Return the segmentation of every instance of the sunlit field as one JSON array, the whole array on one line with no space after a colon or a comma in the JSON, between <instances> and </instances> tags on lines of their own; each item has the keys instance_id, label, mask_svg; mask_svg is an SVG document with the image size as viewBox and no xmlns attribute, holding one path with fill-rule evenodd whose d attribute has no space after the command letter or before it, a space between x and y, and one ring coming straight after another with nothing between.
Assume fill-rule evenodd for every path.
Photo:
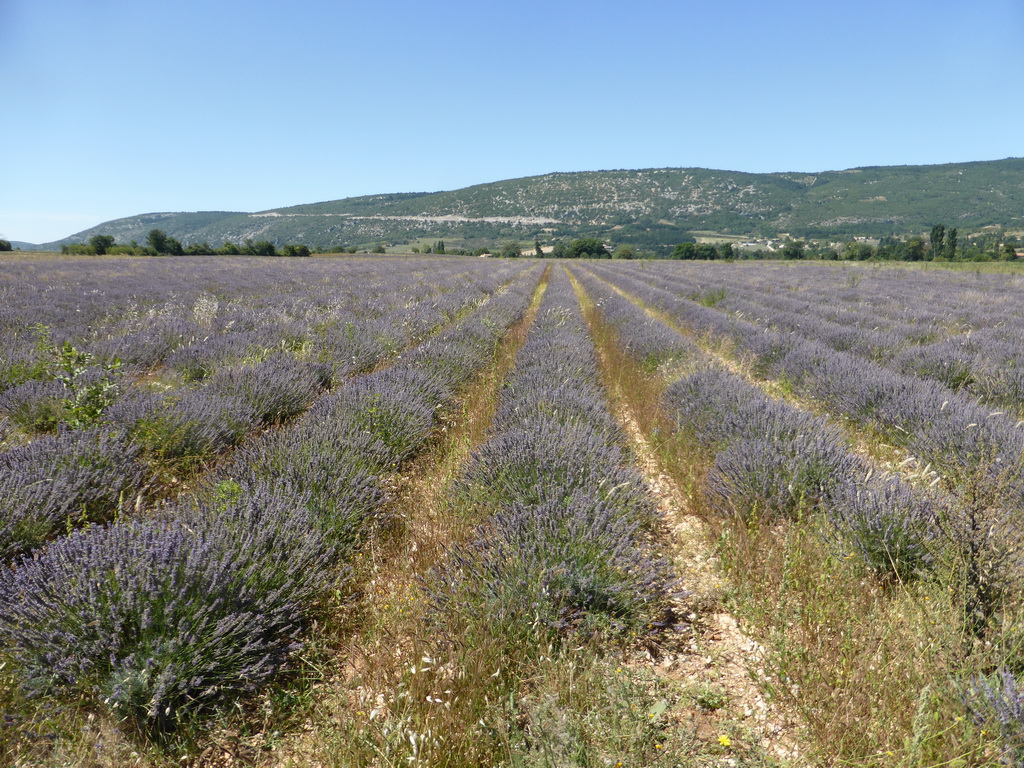
<instances>
[{"instance_id":1,"label":"sunlit field","mask_svg":"<svg viewBox=\"0 0 1024 768\"><path fill-rule=\"evenodd\" d=\"M500 766L988 766L1024 764L1024 585L1024 273L1010 268L929 269L858 264L488 259L437 256L288 259L229 257L74 259L37 256L4 260L0 294L0 762L13 765Z\"/></svg>"}]
</instances>

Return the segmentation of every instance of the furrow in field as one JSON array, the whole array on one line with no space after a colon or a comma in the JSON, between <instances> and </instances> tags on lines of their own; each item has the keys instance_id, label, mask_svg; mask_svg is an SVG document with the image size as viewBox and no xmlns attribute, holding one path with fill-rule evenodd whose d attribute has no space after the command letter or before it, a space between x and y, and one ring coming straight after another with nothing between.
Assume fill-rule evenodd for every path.
<instances>
[{"instance_id":1,"label":"furrow in field","mask_svg":"<svg viewBox=\"0 0 1024 768\"><path fill-rule=\"evenodd\" d=\"M492 355L496 342L528 305L533 288L520 280L475 312L413 350L397 366L345 383L290 428L270 433L235 456L192 502L178 504L153 521L125 521L76 533L4 575L0 587L7 601L0 623L6 669L23 693L30 687L47 696L93 699L97 689L106 693L95 705L155 736L175 731L205 709L211 712L245 693L264 688L281 670L293 666L292 655L313 624L324 617L325 597L341 598L357 587L352 562L368 532L381 523L391 478L400 465L421 450L435 428L437 412ZM82 616L93 618L86 636L79 633ZM52 592L54 583L79 586ZM131 687L115 681L133 679Z\"/></svg>"},{"instance_id":2,"label":"furrow in field","mask_svg":"<svg viewBox=\"0 0 1024 768\"><path fill-rule=\"evenodd\" d=\"M744 360L759 378L772 378L783 383L785 388L838 418L871 433L875 439L903 449L926 466L933 481L940 480L945 490L959 497L984 496L987 504L1003 507L1009 515L1024 502L1024 430L1003 413L979 406L977 401L933 382L889 371L875 363L788 335L771 332L657 288L648 282L618 274L613 280L649 305L657 305L681 327L719 346L725 354Z\"/></svg>"},{"instance_id":3,"label":"furrow in field","mask_svg":"<svg viewBox=\"0 0 1024 768\"><path fill-rule=\"evenodd\" d=\"M666 456L649 439L666 426L659 410L665 384L642 364L668 352L649 341L642 352L625 348L615 327L604 320L599 304L574 275L573 279L589 326L596 342L603 376L615 414L631 444L641 470L656 499L667 529L662 534L689 595L687 607L697 632L653 665L658 673L677 681L691 691L722 694L724 707L713 710L692 705L688 715L698 733L712 734L731 732L739 743L739 733L756 744L757 749L780 760L801 762L800 725L794 713L785 711L779 701L769 702L754 682L755 676L763 676L764 648L745 633L720 599L726 578L708 541L711 534L704 519L693 478L680 474L679 466L666 467ZM681 347L669 339L673 349Z\"/></svg>"},{"instance_id":4,"label":"furrow in field","mask_svg":"<svg viewBox=\"0 0 1024 768\"><path fill-rule=\"evenodd\" d=\"M402 684L403 676L423 658L426 643L422 635L421 581L450 545L465 540L477 522L453 511L449 497L471 453L482 443L493 418L499 391L528 333L547 284L546 270L525 313L513 324L497 346L492 360L472 378L455 403L446 408L439 420L441 425L428 449L408 465L398 478L389 507L397 523L385 534L369 541L357 562L363 600L332 655L333 673L318 684L304 727L281 742L260 764L358 765L370 760L375 733L369 714L377 702L389 698Z\"/></svg>"},{"instance_id":5,"label":"furrow in field","mask_svg":"<svg viewBox=\"0 0 1024 768\"><path fill-rule=\"evenodd\" d=\"M139 516L155 503L167 503L198 485L211 466L226 461L242 444L297 418L324 396L338 373L329 365L283 353L247 366L230 366L214 371L205 382L170 393L138 393L112 405L96 427L43 438L0 455L0 496L5 502L4 523L0 525L0 553L9 558L41 545L55 534L79 525L105 521L124 512ZM389 333L402 351L381 348L363 363L380 371L477 309L516 275L504 281L467 294L457 293L447 309L431 321L407 326L399 314Z\"/></svg>"}]
</instances>

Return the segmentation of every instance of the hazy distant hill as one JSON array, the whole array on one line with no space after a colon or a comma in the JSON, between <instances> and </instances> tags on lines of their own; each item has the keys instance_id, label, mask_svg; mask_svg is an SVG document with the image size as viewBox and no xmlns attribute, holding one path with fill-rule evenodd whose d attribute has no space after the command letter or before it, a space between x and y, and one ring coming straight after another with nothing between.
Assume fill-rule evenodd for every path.
<instances>
[{"instance_id":1,"label":"hazy distant hill","mask_svg":"<svg viewBox=\"0 0 1024 768\"><path fill-rule=\"evenodd\" d=\"M277 243L304 243L314 247L408 242L423 237L470 243L591 235L644 246L676 243L692 232L771 236L783 231L799 238L921 233L937 222L967 231L989 225L1024 228L1024 158L1002 160L927 166L866 167L841 171L759 174L703 169L658 169L557 173L478 185L455 191L376 195L294 206L256 213L221 212L151 213L108 222L46 246L85 241L94 234L112 234L121 244L134 240L144 244L148 231L158 227L184 243L265 240Z\"/></svg>"}]
</instances>

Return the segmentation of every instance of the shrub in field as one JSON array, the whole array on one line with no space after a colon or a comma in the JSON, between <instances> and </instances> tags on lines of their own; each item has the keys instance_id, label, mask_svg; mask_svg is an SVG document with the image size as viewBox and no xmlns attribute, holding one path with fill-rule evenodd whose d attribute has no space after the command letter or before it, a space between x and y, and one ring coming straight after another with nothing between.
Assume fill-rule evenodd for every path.
<instances>
[{"instance_id":1,"label":"shrub in field","mask_svg":"<svg viewBox=\"0 0 1024 768\"><path fill-rule=\"evenodd\" d=\"M431 573L426 583L435 615L464 616L494 625L507 640L528 637L538 629L543 633L604 626L619 631L641 631L664 618L665 602L674 585L668 564L644 555L636 522L624 518L618 506L577 493L569 499L555 498L536 503L516 502L499 511L478 531L478 538L468 546L454 549L445 565Z\"/></svg>"},{"instance_id":2,"label":"shrub in field","mask_svg":"<svg viewBox=\"0 0 1024 768\"><path fill-rule=\"evenodd\" d=\"M961 403L947 403L936 408L933 403L927 418L923 418L916 431L908 440L908 448L919 455L927 456L944 475L950 488L960 488L968 497L986 497L987 503L1017 506L1024 503L1024 432L1017 428L1010 428L997 416L993 417L987 409L968 407Z\"/></svg>"},{"instance_id":3,"label":"shrub in field","mask_svg":"<svg viewBox=\"0 0 1024 768\"><path fill-rule=\"evenodd\" d=\"M616 332L619 343L625 352L639 363L645 372L650 373L667 361L690 358L699 354L691 341L659 320L652 317L641 307L624 297L610 290L604 284L587 274L579 274L578 279L592 296L596 308L601 314L603 321Z\"/></svg>"},{"instance_id":4,"label":"shrub in field","mask_svg":"<svg viewBox=\"0 0 1024 768\"><path fill-rule=\"evenodd\" d=\"M45 378L46 364L39 359L38 350L34 345L23 341L20 344L12 338L5 345L4 349L0 353L0 391L6 390L30 380Z\"/></svg>"},{"instance_id":5,"label":"shrub in field","mask_svg":"<svg viewBox=\"0 0 1024 768\"><path fill-rule=\"evenodd\" d=\"M383 335L388 324L382 319L363 319L352 317L325 329L320 344L320 353L323 361L335 366L342 375L370 369L373 364L387 355L390 348L384 343Z\"/></svg>"},{"instance_id":6,"label":"shrub in field","mask_svg":"<svg viewBox=\"0 0 1024 768\"><path fill-rule=\"evenodd\" d=\"M313 520L328 537L340 545L351 546L365 532L367 519L379 516L383 494L378 479L380 471L389 464L393 455L381 441L363 431L316 418L310 418L292 430L272 432L242 450L232 463L218 474L218 480L227 479L241 483L244 488L263 485L301 488ZM216 479L211 489L204 490L204 495L218 491Z\"/></svg>"},{"instance_id":7,"label":"shrub in field","mask_svg":"<svg viewBox=\"0 0 1024 768\"><path fill-rule=\"evenodd\" d=\"M178 349L170 356L167 362L167 368L178 372L186 383L192 383L204 381L216 370L217 360L209 351L205 345L192 345Z\"/></svg>"},{"instance_id":8,"label":"shrub in field","mask_svg":"<svg viewBox=\"0 0 1024 768\"><path fill-rule=\"evenodd\" d=\"M950 496L949 503L942 506L936 521L937 538L950 565L949 582L950 594L962 608L965 634L972 640L986 638L996 625L1007 604L1018 603L1024 592L1024 535L1019 521L1020 509L1006 506L1006 495L990 484L988 477L983 477L981 481Z\"/></svg>"},{"instance_id":9,"label":"shrub in field","mask_svg":"<svg viewBox=\"0 0 1024 768\"><path fill-rule=\"evenodd\" d=\"M675 417L679 429L692 436L704 446L713 449L725 447L739 438L761 439L773 442L788 442L810 433L836 443L841 443L839 430L822 418L798 409L782 401L769 398L757 388L725 370L714 367L706 367L684 376L668 387L664 396L666 407Z\"/></svg>"},{"instance_id":10,"label":"shrub in field","mask_svg":"<svg viewBox=\"0 0 1024 768\"><path fill-rule=\"evenodd\" d=\"M252 405L237 395L216 392L204 387L199 389L187 389L179 395L165 398L159 410L137 421L134 432L139 443L166 464L174 464L188 470L198 461L216 454L238 443L259 424L260 419Z\"/></svg>"},{"instance_id":11,"label":"shrub in field","mask_svg":"<svg viewBox=\"0 0 1024 768\"><path fill-rule=\"evenodd\" d=\"M31 443L0 454L0 556L7 557L38 546L58 531L79 521L97 522L112 518L129 495L134 496L145 479L137 458L140 450L122 435L96 430L67 431L38 439Z\"/></svg>"},{"instance_id":12,"label":"shrub in field","mask_svg":"<svg viewBox=\"0 0 1024 768\"><path fill-rule=\"evenodd\" d=\"M136 434L138 428L142 422L155 418L160 410L167 395L163 393L143 389L133 388L128 391L105 411L101 420L103 424L110 425L116 429L132 435Z\"/></svg>"},{"instance_id":13,"label":"shrub in field","mask_svg":"<svg viewBox=\"0 0 1024 768\"><path fill-rule=\"evenodd\" d=\"M935 379L954 391L969 388L975 379L973 362L976 354L972 342L961 340L949 340L935 344L912 347L899 354L893 361L893 367L901 372L925 378Z\"/></svg>"},{"instance_id":14,"label":"shrub in field","mask_svg":"<svg viewBox=\"0 0 1024 768\"><path fill-rule=\"evenodd\" d=\"M339 395L339 400L351 410L347 417L358 428L379 440L386 446L396 464L412 455L434 428L435 409L441 402L423 394L423 388L437 392L425 377L410 376L402 371L386 370L366 377Z\"/></svg>"},{"instance_id":15,"label":"shrub in field","mask_svg":"<svg viewBox=\"0 0 1024 768\"><path fill-rule=\"evenodd\" d=\"M82 428L95 422L106 408L114 402L120 394L122 361L116 358L98 364L94 354L77 348L68 340L58 345L52 341L50 329L41 323L33 327L37 335L37 353L43 366L39 378L60 382L63 388L63 395L58 402L60 409L60 421L74 428Z\"/></svg>"},{"instance_id":16,"label":"shrub in field","mask_svg":"<svg viewBox=\"0 0 1024 768\"><path fill-rule=\"evenodd\" d=\"M63 401L65 389L60 381L32 379L10 388L0 394L0 413L4 414L12 423L29 431L46 432L55 430L60 423L63 413Z\"/></svg>"},{"instance_id":17,"label":"shrub in field","mask_svg":"<svg viewBox=\"0 0 1024 768\"><path fill-rule=\"evenodd\" d=\"M286 420L303 412L309 408L319 391L319 381L309 366L298 363L294 358L280 354L250 367L223 368L212 376L207 386L211 392L236 397L248 404L262 422L269 424Z\"/></svg>"},{"instance_id":18,"label":"shrub in field","mask_svg":"<svg viewBox=\"0 0 1024 768\"><path fill-rule=\"evenodd\" d=\"M899 478L889 477L864 483L844 482L834 493L828 511L835 535L833 542L840 553L844 551L859 557L872 572L882 579L895 579L903 583L913 581L929 571L934 563L935 523L938 516L939 500L914 489Z\"/></svg>"},{"instance_id":19,"label":"shrub in field","mask_svg":"<svg viewBox=\"0 0 1024 768\"><path fill-rule=\"evenodd\" d=\"M482 489L498 504L537 503L551 499L554 494L566 500L579 491L586 491L596 498L614 499L623 515L645 522L654 519L653 508L645 493L645 486L639 474L628 468L628 460L620 447L608 444L604 436L585 426L562 426L557 423L535 422L526 428L510 429L489 440L475 453L473 462L466 472L463 481L467 486Z\"/></svg>"},{"instance_id":20,"label":"shrub in field","mask_svg":"<svg viewBox=\"0 0 1024 768\"><path fill-rule=\"evenodd\" d=\"M433 615L441 634L481 631L503 648L503 664L518 664L541 642L569 630L639 632L666 617L666 599L671 588L668 566L648 554L642 530L658 517L641 478L633 469L617 441L622 438L603 398L595 355L567 278L558 275L549 284L538 317L506 383L494 423L495 435L476 452L461 481L468 498L492 512L470 545L454 548L447 560L426 579Z\"/></svg>"},{"instance_id":21,"label":"shrub in field","mask_svg":"<svg viewBox=\"0 0 1024 768\"><path fill-rule=\"evenodd\" d=\"M11 421L28 430L42 432L55 431L62 423L74 428L83 428L96 422L104 411L118 399L121 387L114 377L117 370L90 366L74 367L69 373L50 374L40 379L31 379L0 393L0 413L6 414Z\"/></svg>"},{"instance_id":22,"label":"shrub in field","mask_svg":"<svg viewBox=\"0 0 1024 768\"><path fill-rule=\"evenodd\" d=\"M999 735L1003 761L1006 765L1017 766L1024 765L1024 693L1018 685L1014 675L1008 670L1002 669L991 675L975 677L968 685L965 695L968 710L977 724Z\"/></svg>"},{"instance_id":23,"label":"shrub in field","mask_svg":"<svg viewBox=\"0 0 1024 768\"><path fill-rule=\"evenodd\" d=\"M232 329L232 331L203 336L201 340L173 350L167 357L165 365L170 370L178 372L187 381L203 381L219 368L238 363L263 349L256 334Z\"/></svg>"},{"instance_id":24,"label":"shrub in field","mask_svg":"<svg viewBox=\"0 0 1024 768\"><path fill-rule=\"evenodd\" d=\"M587 427L605 437L610 444L621 442L621 432L608 411L607 404L596 393L596 386L587 386L587 382L578 378L568 378L552 383L551 372L536 369L524 371L506 389L505 396L496 413L495 420L502 424L520 424L526 419L559 424L566 427Z\"/></svg>"},{"instance_id":25,"label":"shrub in field","mask_svg":"<svg viewBox=\"0 0 1024 768\"><path fill-rule=\"evenodd\" d=\"M753 437L739 439L717 454L707 479L707 493L712 506L724 512L736 512L745 518L795 517L804 512L819 508L843 480L851 474L855 465L845 448L827 436L803 434L787 440Z\"/></svg>"},{"instance_id":26,"label":"shrub in field","mask_svg":"<svg viewBox=\"0 0 1024 768\"><path fill-rule=\"evenodd\" d=\"M225 506L184 510L169 520L122 523L80 531L52 545L40 555L0 574L0 641L12 661L24 692L31 696L64 689L101 702L117 714L158 733L269 681L288 660L319 593L330 585L334 554L325 540L315 534L301 494L255 488Z\"/></svg>"},{"instance_id":27,"label":"shrub in field","mask_svg":"<svg viewBox=\"0 0 1024 768\"><path fill-rule=\"evenodd\" d=\"M105 361L122 360L125 365L141 369L150 369L165 361L174 351L193 339L201 330L191 321L170 315L165 315L149 319L144 327L138 330L100 340L91 346L91 350L99 360Z\"/></svg>"}]
</instances>

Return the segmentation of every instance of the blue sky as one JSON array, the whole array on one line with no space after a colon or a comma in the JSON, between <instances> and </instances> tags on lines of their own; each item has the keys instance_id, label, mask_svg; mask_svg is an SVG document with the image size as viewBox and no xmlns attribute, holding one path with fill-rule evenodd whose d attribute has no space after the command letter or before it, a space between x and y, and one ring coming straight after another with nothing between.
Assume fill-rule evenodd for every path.
<instances>
[{"instance_id":1,"label":"blue sky","mask_svg":"<svg viewBox=\"0 0 1024 768\"><path fill-rule=\"evenodd\" d=\"M60 238L113 218L154 211L263 209L381 192L432 191L557 171L689 166L749 171L818 171L869 165L944 163L1024 155L1024 0L867 0L833 3L820 0L688 0L469 2L422 3L405 0L0 0L0 238L38 242Z\"/></svg>"}]
</instances>

